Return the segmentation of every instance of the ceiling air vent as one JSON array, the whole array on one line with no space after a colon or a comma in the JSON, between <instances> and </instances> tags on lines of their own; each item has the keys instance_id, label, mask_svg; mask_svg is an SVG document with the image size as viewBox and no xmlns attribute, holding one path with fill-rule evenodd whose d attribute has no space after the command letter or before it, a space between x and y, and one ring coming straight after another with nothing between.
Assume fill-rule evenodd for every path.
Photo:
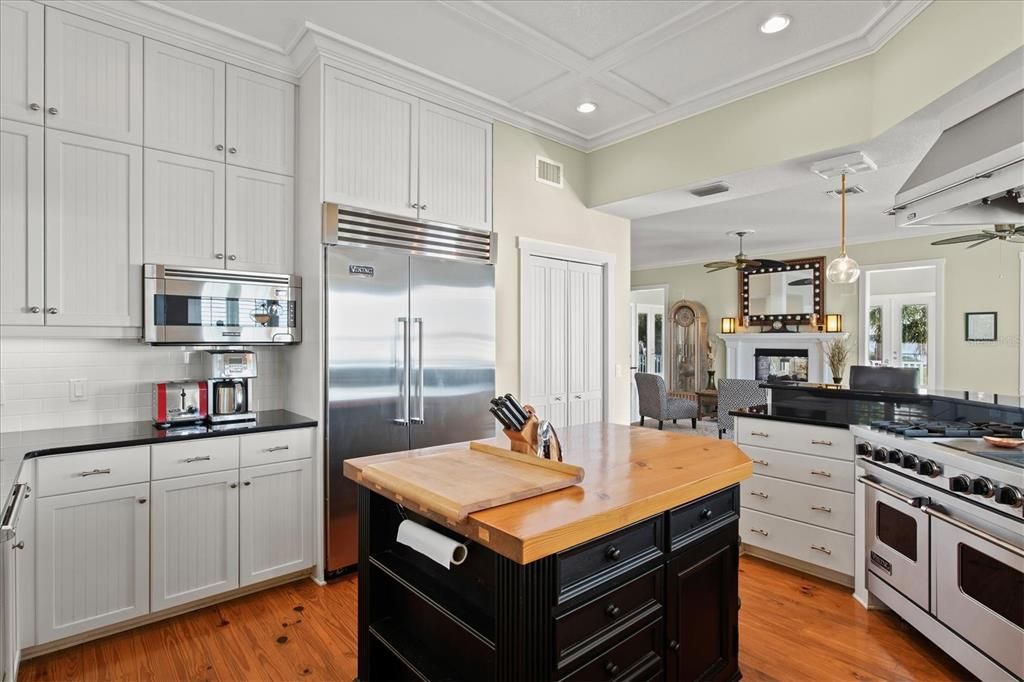
<instances>
[{"instance_id":1,"label":"ceiling air vent","mask_svg":"<svg viewBox=\"0 0 1024 682\"><path fill-rule=\"evenodd\" d=\"M537 155L536 160L536 181L556 187L563 188L563 165L557 162Z\"/></svg>"},{"instance_id":2,"label":"ceiling air vent","mask_svg":"<svg viewBox=\"0 0 1024 682\"><path fill-rule=\"evenodd\" d=\"M858 185L851 185L846 187L845 194L850 195L862 194L866 192L865 187ZM825 194L834 198L838 198L843 193L841 188L836 188L825 192Z\"/></svg>"},{"instance_id":3,"label":"ceiling air vent","mask_svg":"<svg viewBox=\"0 0 1024 682\"><path fill-rule=\"evenodd\" d=\"M729 191L729 186L720 182L690 190L691 194L699 198L704 198Z\"/></svg>"}]
</instances>

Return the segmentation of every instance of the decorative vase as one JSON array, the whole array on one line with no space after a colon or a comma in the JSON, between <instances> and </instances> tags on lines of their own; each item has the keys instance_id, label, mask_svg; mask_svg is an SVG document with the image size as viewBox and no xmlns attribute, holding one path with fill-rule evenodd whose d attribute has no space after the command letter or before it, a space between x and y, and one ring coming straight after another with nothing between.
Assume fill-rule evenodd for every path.
<instances>
[{"instance_id":1,"label":"decorative vase","mask_svg":"<svg viewBox=\"0 0 1024 682\"><path fill-rule=\"evenodd\" d=\"M707 383L706 390L715 390L715 380L714 382L715 374L715 370L707 370L708 378Z\"/></svg>"},{"instance_id":2,"label":"decorative vase","mask_svg":"<svg viewBox=\"0 0 1024 682\"><path fill-rule=\"evenodd\" d=\"M833 383L839 386L842 382L842 377L841 375L839 376L833 376Z\"/></svg>"}]
</instances>

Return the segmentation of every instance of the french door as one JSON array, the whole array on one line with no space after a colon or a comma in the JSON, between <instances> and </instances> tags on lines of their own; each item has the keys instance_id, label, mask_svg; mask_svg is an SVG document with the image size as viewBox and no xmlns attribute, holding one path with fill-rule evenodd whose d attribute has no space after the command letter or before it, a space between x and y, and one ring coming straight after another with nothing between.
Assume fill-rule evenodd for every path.
<instances>
[{"instance_id":1,"label":"french door","mask_svg":"<svg viewBox=\"0 0 1024 682\"><path fill-rule=\"evenodd\" d=\"M919 369L919 384L923 387L934 387L934 368L939 363L935 351L936 341L935 298L934 294L871 295L868 313L866 360L871 366L887 366Z\"/></svg>"},{"instance_id":2,"label":"french door","mask_svg":"<svg viewBox=\"0 0 1024 682\"><path fill-rule=\"evenodd\" d=\"M664 307L659 305L633 303L631 307L632 330L631 372L634 376L638 372L652 373L664 376L663 371ZM639 409L635 378L631 378L631 421L639 421Z\"/></svg>"}]
</instances>

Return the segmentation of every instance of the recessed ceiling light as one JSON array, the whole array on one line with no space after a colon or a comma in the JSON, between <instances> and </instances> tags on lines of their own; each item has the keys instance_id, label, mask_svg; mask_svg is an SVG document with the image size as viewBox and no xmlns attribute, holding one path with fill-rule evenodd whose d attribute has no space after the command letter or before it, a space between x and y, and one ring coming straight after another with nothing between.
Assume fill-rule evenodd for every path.
<instances>
[{"instance_id":1,"label":"recessed ceiling light","mask_svg":"<svg viewBox=\"0 0 1024 682\"><path fill-rule=\"evenodd\" d=\"M771 34L781 32L789 26L791 19L788 15L774 15L770 17L760 25L760 31L767 34Z\"/></svg>"},{"instance_id":2,"label":"recessed ceiling light","mask_svg":"<svg viewBox=\"0 0 1024 682\"><path fill-rule=\"evenodd\" d=\"M581 113L588 114L596 111L597 107L596 103L590 102L581 102L576 108L577 111Z\"/></svg>"}]
</instances>

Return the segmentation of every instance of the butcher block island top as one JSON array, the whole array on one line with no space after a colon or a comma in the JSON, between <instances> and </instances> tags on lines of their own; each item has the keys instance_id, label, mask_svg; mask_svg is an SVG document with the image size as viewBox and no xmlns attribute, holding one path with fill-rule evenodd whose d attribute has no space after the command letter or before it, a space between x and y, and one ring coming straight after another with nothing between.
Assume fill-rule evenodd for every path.
<instances>
[{"instance_id":1,"label":"butcher block island top","mask_svg":"<svg viewBox=\"0 0 1024 682\"><path fill-rule=\"evenodd\" d=\"M474 512L458 521L442 510L416 503L409 508L522 565L533 562L735 484L753 474L751 460L730 441L684 435L651 429L603 423L565 427L559 432L565 463L584 468L586 478L578 485ZM406 505L411 505L399 490L392 490L378 478L373 484L363 475L368 466L394 460L424 457L464 445L458 444L346 460L345 475L374 492ZM424 477L403 483L429 490L430 482ZM481 442L496 445L496 438Z\"/></svg>"}]
</instances>

